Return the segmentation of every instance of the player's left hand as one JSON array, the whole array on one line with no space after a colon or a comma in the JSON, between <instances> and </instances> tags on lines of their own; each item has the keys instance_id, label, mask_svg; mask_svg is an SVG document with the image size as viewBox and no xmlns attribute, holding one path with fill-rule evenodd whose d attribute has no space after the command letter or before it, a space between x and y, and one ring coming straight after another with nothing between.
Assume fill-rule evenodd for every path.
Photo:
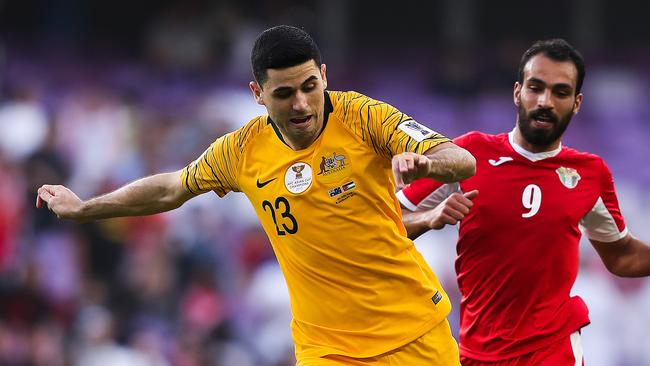
<instances>
[{"instance_id":1,"label":"player's left hand","mask_svg":"<svg viewBox=\"0 0 650 366\"><path fill-rule=\"evenodd\" d=\"M410 152L405 152L392 157L392 168L398 190L401 189L406 185L419 178L428 176L430 168L430 159L423 155Z\"/></svg>"}]
</instances>

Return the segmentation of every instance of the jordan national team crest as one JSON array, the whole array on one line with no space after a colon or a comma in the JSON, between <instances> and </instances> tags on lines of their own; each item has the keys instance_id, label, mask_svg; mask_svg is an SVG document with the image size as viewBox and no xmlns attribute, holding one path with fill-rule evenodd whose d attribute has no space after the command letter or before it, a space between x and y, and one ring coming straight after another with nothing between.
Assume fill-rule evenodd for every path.
<instances>
[{"instance_id":1,"label":"jordan national team crest","mask_svg":"<svg viewBox=\"0 0 650 366\"><path fill-rule=\"evenodd\" d=\"M285 176L285 185L288 191L295 194L301 193L307 190L310 186L312 182L312 170L309 164L302 162L297 162L287 169Z\"/></svg>"},{"instance_id":2,"label":"jordan national team crest","mask_svg":"<svg viewBox=\"0 0 650 366\"><path fill-rule=\"evenodd\" d=\"M558 173L559 178L563 185L570 189L572 189L576 187L581 177L576 170L572 168L561 167L556 170L557 175Z\"/></svg>"}]
</instances>

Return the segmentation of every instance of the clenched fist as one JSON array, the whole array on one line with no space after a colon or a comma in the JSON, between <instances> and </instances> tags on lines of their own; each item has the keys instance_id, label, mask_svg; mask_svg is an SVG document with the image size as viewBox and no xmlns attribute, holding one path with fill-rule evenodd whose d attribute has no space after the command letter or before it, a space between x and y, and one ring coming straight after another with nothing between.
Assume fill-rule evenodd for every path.
<instances>
[{"instance_id":1,"label":"clenched fist","mask_svg":"<svg viewBox=\"0 0 650 366\"><path fill-rule=\"evenodd\" d=\"M392 168L398 190L403 188L406 185L419 178L428 176L430 171L430 159L424 155L422 155L410 152L404 152L392 157Z\"/></svg>"},{"instance_id":2,"label":"clenched fist","mask_svg":"<svg viewBox=\"0 0 650 366\"><path fill-rule=\"evenodd\" d=\"M36 205L37 208L41 208L46 205L48 209L55 213L59 218L66 219L77 219L83 206L83 201L67 187L60 185L43 185L38 190Z\"/></svg>"}]
</instances>

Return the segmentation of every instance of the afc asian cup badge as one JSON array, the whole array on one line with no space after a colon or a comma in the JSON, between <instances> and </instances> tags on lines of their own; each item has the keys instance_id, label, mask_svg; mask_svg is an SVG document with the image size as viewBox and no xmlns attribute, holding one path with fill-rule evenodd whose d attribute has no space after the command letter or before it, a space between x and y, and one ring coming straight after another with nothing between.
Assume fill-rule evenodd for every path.
<instances>
[{"instance_id":1,"label":"afc asian cup badge","mask_svg":"<svg viewBox=\"0 0 650 366\"><path fill-rule=\"evenodd\" d=\"M297 162L292 165L286 170L285 175L285 186L289 192L296 194L301 193L305 191L311 186L312 180L312 169L310 165L306 163L302 162Z\"/></svg>"}]
</instances>

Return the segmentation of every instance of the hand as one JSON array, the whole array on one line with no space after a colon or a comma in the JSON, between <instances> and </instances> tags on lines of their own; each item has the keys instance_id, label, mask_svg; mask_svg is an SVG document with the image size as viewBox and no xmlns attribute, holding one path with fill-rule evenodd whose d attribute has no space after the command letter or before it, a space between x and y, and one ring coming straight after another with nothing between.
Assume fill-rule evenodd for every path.
<instances>
[{"instance_id":1,"label":"hand","mask_svg":"<svg viewBox=\"0 0 650 366\"><path fill-rule=\"evenodd\" d=\"M477 197L479 192L478 190L472 190L472 191L462 194L456 192L452 194L446 199L433 209L430 211L430 215L428 219L429 227L436 230L443 228L446 225L454 225L465 217L473 206L473 199Z\"/></svg>"},{"instance_id":2,"label":"hand","mask_svg":"<svg viewBox=\"0 0 650 366\"><path fill-rule=\"evenodd\" d=\"M79 197L66 187L61 185L43 185L38 190L36 205L37 208L41 208L45 206L51 211L55 213L58 218L67 219L78 219L84 202Z\"/></svg>"},{"instance_id":3,"label":"hand","mask_svg":"<svg viewBox=\"0 0 650 366\"><path fill-rule=\"evenodd\" d=\"M398 191L406 185L419 178L428 176L430 160L426 156L410 152L404 152L392 157L392 169Z\"/></svg>"}]
</instances>

